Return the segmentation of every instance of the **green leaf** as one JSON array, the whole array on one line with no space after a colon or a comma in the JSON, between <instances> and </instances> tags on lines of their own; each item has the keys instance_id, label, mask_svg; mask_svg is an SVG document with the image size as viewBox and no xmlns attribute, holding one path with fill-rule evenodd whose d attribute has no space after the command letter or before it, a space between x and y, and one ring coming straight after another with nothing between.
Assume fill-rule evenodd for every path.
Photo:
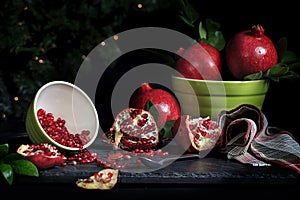
<instances>
[{"instance_id":1,"label":"green leaf","mask_svg":"<svg viewBox=\"0 0 300 200\"><path fill-rule=\"evenodd\" d=\"M299 60L294 52L290 51L286 51L285 53L281 58L280 63L289 64L296 62L300 61Z\"/></svg>"},{"instance_id":2,"label":"green leaf","mask_svg":"<svg viewBox=\"0 0 300 200\"><path fill-rule=\"evenodd\" d=\"M298 61L290 64L288 64L288 66L290 70L299 69L300 67L300 61L298 62Z\"/></svg>"},{"instance_id":3,"label":"green leaf","mask_svg":"<svg viewBox=\"0 0 300 200\"><path fill-rule=\"evenodd\" d=\"M209 34L208 41L210 44L220 51L225 48L226 42L221 31L217 31L212 34Z\"/></svg>"},{"instance_id":4,"label":"green leaf","mask_svg":"<svg viewBox=\"0 0 300 200\"><path fill-rule=\"evenodd\" d=\"M8 154L9 150L9 146L6 142L6 144L1 144L0 147L0 158L2 158Z\"/></svg>"},{"instance_id":5,"label":"green leaf","mask_svg":"<svg viewBox=\"0 0 300 200\"><path fill-rule=\"evenodd\" d=\"M265 79L269 79L273 81L278 82L281 80L279 79L290 79L299 78L299 76L296 72L292 71L288 65L282 63L278 63L270 68L265 72L260 71L256 73L250 74L244 77L244 80L252 80Z\"/></svg>"},{"instance_id":6,"label":"green leaf","mask_svg":"<svg viewBox=\"0 0 300 200\"><path fill-rule=\"evenodd\" d=\"M262 78L263 77L263 73L264 72L260 71L259 72L251 74L248 75L244 77L244 80L257 80Z\"/></svg>"},{"instance_id":7,"label":"green leaf","mask_svg":"<svg viewBox=\"0 0 300 200\"><path fill-rule=\"evenodd\" d=\"M178 16L188 25L192 27L194 27L194 23L195 22L191 21L185 17L180 15Z\"/></svg>"},{"instance_id":8,"label":"green leaf","mask_svg":"<svg viewBox=\"0 0 300 200\"><path fill-rule=\"evenodd\" d=\"M209 18L206 18L205 25L206 23L206 27L209 33L213 33L213 34L219 30L220 30L220 26L221 28L220 24Z\"/></svg>"},{"instance_id":9,"label":"green leaf","mask_svg":"<svg viewBox=\"0 0 300 200\"><path fill-rule=\"evenodd\" d=\"M37 167L31 162L25 159L20 159L22 160L14 160L11 165L15 173L23 175L31 176L35 176L38 177L39 175L39 173Z\"/></svg>"},{"instance_id":10,"label":"green leaf","mask_svg":"<svg viewBox=\"0 0 300 200\"><path fill-rule=\"evenodd\" d=\"M279 39L279 40L276 44L276 48L278 56L278 64L284 64L288 65L287 67L291 68L289 69L299 68L300 66L300 60L294 52L287 50L287 41L286 37L283 37Z\"/></svg>"},{"instance_id":11,"label":"green leaf","mask_svg":"<svg viewBox=\"0 0 300 200\"><path fill-rule=\"evenodd\" d=\"M151 100L149 100L145 103L144 110L149 111L152 106L154 106L154 105Z\"/></svg>"},{"instance_id":12,"label":"green leaf","mask_svg":"<svg viewBox=\"0 0 300 200\"><path fill-rule=\"evenodd\" d=\"M283 65L278 64L274 65L274 66L270 68L266 71L264 76L267 77L279 77L284 75L290 70L288 69L290 68L286 67L281 66Z\"/></svg>"},{"instance_id":13,"label":"green leaf","mask_svg":"<svg viewBox=\"0 0 300 200\"><path fill-rule=\"evenodd\" d=\"M298 78L299 76L298 74L290 70L288 66L284 64L279 64L281 63L277 64L267 70L264 75L265 78L270 78L268 79L272 80L279 83L280 79L286 78L284 79L289 79Z\"/></svg>"},{"instance_id":14,"label":"green leaf","mask_svg":"<svg viewBox=\"0 0 300 200\"><path fill-rule=\"evenodd\" d=\"M278 63L288 63L295 62L297 59L298 61L298 59L295 53L291 51L287 51L283 52L280 56L278 53Z\"/></svg>"},{"instance_id":15,"label":"green leaf","mask_svg":"<svg viewBox=\"0 0 300 200\"><path fill-rule=\"evenodd\" d=\"M11 164L14 160L25 159L26 159L25 157L17 153L13 152L8 154L4 157L3 156L3 161L6 163Z\"/></svg>"},{"instance_id":16,"label":"green leaf","mask_svg":"<svg viewBox=\"0 0 300 200\"><path fill-rule=\"evenodd\" d=\"M161 126L159 130L160 138L163 139L167 138L171 138L173 137L172 132L172 128L176 121L177 120L170 120L166 122L165 121L164 125Z\"/></svg>"},{"instance_id":17,"label":"green leaf","mask_svg":"<svg viewBox=\"0 0 300 200\"><path fill-rule=\"evenodd\" d=\"M145 105L144 108L144 110L149 111L151 113L154 118L156 122L158 122L159 114L159 113L156 107L151 101L152 100L148 100Z\"/></svg>"},{"instance_id":18,"label":"green leaf","mask_svg":"<svg viewBox=\"0 0 300 200\"><path fill-rule=\"evenodd\" d=\"M287 49L287 38L285 37L283 37L279 39L275 46L276 48L277 53L278 55L278 59L280 63L283 59Z\"/></svg>"},{"instance_id":19,"label":"green leaf","mask_svg":"<svg viewBox=\"0 0 300 200\"><path fill-rule=\"evenodd\" d=\"M197 35L198 33L200 37L196 40L206 42L210 44L220 51L225 47L226 41L220 29L221 28L220 24L216 22L209 18L206 18L205 21L201 21L200 20L200 16L199 14L188 1L189 0L178 0L178 6L180 13L179 17L188 25L193 28ZM198 26L195 26L196 21L197 22L200 21L199 23Z\"/></svg>"},{"instance_id":20,"label":"green leaf","mask_svg":"<svg viewBox=\"0 0 300 200\"><path fill-rule=\"evenodd\" d=\"M205 23L201 22L199 24L199 36L200 36L199 40L202 41L206 42L210 44L220 51L225 47L226 41L221 31L220 30L220 24L216 22L209 18L208 17L205 21Z\"/></svg>"},{"instance_id":21,"label":"green leaf","mask_svg":"<svg viewBox=\"0 0 300 200\"><path fill-rule=\"evenodd\" d=\"M178 6L180 10L181 15L178 16L184 21L184 22L190 26L194 27L194 23L199 19L199 15L198 13L193 7L187 0L178 0Z\"/></svg>"},{"instance_id":22,"label":"green leaf","mask_svg":"<svg viewBox=\"0 0 300 200\"><path fill-rule=\"evenodd\" d=\"M13 167L12 169L11 165L3 163L1 164L0 165L0 170L3 176L10 186L11 184L12 186L13 180Z\"/></svg>"},{"instance_id":23,"label":"green leaf","mask_svg":"<svg viewBox=\"0 0 300 200\"><path fill-rule=\"evenodd\" d=\"M285 76L281 78L290 79L300 78L299 74L296 73L296 72L289 70L285 75Z\"/></svg>"},{"instance_id":24,"label":"green leaf","mask_svg":"<svg viewBox=\"0 0 300 200\"><path fill-rule=\"evenodd\" d=\"M207 39L207 32L204 26L203 25L202 20L199 24L199 31L200 41L203 41Z\"/></svg>"}]
</instances>

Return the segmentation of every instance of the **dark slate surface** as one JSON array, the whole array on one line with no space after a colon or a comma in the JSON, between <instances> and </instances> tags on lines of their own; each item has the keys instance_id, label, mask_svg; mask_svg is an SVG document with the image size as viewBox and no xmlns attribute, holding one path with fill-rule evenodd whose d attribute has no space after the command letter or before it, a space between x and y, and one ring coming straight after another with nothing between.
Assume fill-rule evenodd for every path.
<instances>
[{"instance_id":1,"label":"dark slate surface","mask_svg":"<svg viewBox=\"0 0 300 200\"><path fill-rule=\"evenodd\" d=\"M237 184L235 183L244 184L297 184L299 181L299 177L297 174L278 166L266 167L256 167L248 166L229 160L225 160L208 156L204 158L195 160L190 160L176 161L164 168L152 171L140 172L133 172L120 170L118 182L122 184L133 184L137 183L158 184L201 184L199 185L208 184ZM74 182L79 178L85 178L102 169L102 168L93 164L88 164L80 165L81 164L74 166L70 165L63 167L58 166L51 169L41 171L40 174L39 181L47 183L55 183L59 182L70 183Z\"/></svg>"},{"instance_id":2,"label":"dark slate surface","mask_svg":"<svg viewBox=\"0 0 300 200\"><path fill-rule=\"evenodd\" d=\"M138 184L157 184L174 185L179 184L194 185L217 184L294 184L298 184L300 179L300 175L290 170L278 165L273 165L270 167L254 167L249 165L245 165L233 160L229 160L217 154L211 153L203 158L199 158L186 160L178 160L170 164L159 169L153 169L147 168L143 165L136 165L134 160L139 157L133 157L130 161L126 161L131 167L119 170L118 183L123 185ZM78 178L85 178L102 169L104 167L97 166L95 162L90 164L80 164L74 165L68 164L66 167L56 166L50 169L40 170L40 175L38 178L28 177L21 179L20 181L30 182L55 183L75 183ZM105 147L99 151L99 149L88 149L91 151L97 152L103 156L112 149Z\"/></svg>"},{"instance_id":3,"label":"dark slate surface","mask_svg":"<svg viewBox=\"0 0 300 200\"><path fill-rule=\"evenodd\" d=\"M295 186L299 187L299 181L300 175L292 171L281 166L275 165L268 167L254 167L242 164L235 161L220 157L213 154L209 154L202 159L181 160L176 161L169 165L157 170L140 170L135 171L132 168L130 171L125 169L119 171L118 183L118 187L127 187L131 185L137 186L146 185L182 186L186 185L187 187L214 185L220 185L224 186L229 184L248 185L280 185ZM67 184L74 185L77 179L81 178L85 178L102 169L94 163L90 164L67 165L66 167L57 166L46 170L40 170L40 174L39 177L27 177L25 176L17 177L16 184L26 185L49 184L55 185L60 184ZM18 131L13 132L3 131L0 134L0 142L8 142L13 148L23 143L30 142L27 136L26 132ZM108 149L104 149L103 153Z\"/></svg>"}]
</instances>

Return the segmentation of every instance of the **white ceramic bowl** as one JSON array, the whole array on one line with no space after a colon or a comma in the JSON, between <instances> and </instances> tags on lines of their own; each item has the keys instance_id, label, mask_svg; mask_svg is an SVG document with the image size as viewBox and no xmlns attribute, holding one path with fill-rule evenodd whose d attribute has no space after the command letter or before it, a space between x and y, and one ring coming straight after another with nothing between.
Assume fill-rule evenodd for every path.
<instances>
[{"instance_id":1,"label":"white ceramic bowl","mask_svg":"<svg viewBox=\"0 0 300 200\"><path fill-rule=\"evenodd\" d=\"M70 133L77 133L81 134L82 130L90 130L90 140L84 144L83 148L87 148L93 143L97 136L99 128L99 121L97 112L93 103L83 90L75 85L64 81L53 81L42 86L37 92L27 111L26 122L26 130L31 141L35 144L46 142L53 144L62 150L73 151L79 150L79 148L65 146L52 139L43 129L37 117L37 113L40 108L45 110L47 113L51 112L56 120L59 117L66 121L65 125Z\"/></svg>"}]
</instances>

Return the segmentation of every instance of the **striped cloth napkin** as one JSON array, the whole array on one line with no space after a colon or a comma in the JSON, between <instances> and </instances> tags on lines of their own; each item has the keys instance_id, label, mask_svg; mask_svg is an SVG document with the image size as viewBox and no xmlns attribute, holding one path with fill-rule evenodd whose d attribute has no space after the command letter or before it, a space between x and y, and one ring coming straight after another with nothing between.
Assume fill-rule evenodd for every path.
<instances>
[{"instance_id":1,"label":"striped cloth napkin","mask_svg":"<svg viewBox=\"0 0 300 200\"><path fill-rule=\"evenodd\" d=\"M223 132L218 145L220 152L226 154L228 159L234 159L242 163L249 164L256 166L270 166L275 163L283 166L295 171L300 174L300 146L291 133L276 127L269 126L266 117L260 109L253 105L243 104L231 110L224 110L219 113L218 120L219 125L222 127Z\"/></svg>"}]
</instances>

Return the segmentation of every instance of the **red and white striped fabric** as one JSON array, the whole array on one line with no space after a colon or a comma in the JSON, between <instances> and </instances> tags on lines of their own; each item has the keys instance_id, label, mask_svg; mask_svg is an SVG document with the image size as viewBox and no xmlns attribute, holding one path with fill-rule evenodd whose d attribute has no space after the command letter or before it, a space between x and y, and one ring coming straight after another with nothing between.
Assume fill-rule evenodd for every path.
<instances>
[{"instance_id":1,"label":"red and white striped fabric","mask_svg":"<svg viewBox=\"0 0 300 200\"><path fill-rule=\"evenodd\" d=\"M218 147L221 153L226 153L228 159L235 159L242 163L249 164L256 166L270 166L272 163L281 165L295 171L300 174L300 146L291 133L276 127L269 126L266 117L260 109L253 105L243 104L233 109L221 111L218 117L218 122L223 131L222 136Z\"/></svg>"}]
</instances>

